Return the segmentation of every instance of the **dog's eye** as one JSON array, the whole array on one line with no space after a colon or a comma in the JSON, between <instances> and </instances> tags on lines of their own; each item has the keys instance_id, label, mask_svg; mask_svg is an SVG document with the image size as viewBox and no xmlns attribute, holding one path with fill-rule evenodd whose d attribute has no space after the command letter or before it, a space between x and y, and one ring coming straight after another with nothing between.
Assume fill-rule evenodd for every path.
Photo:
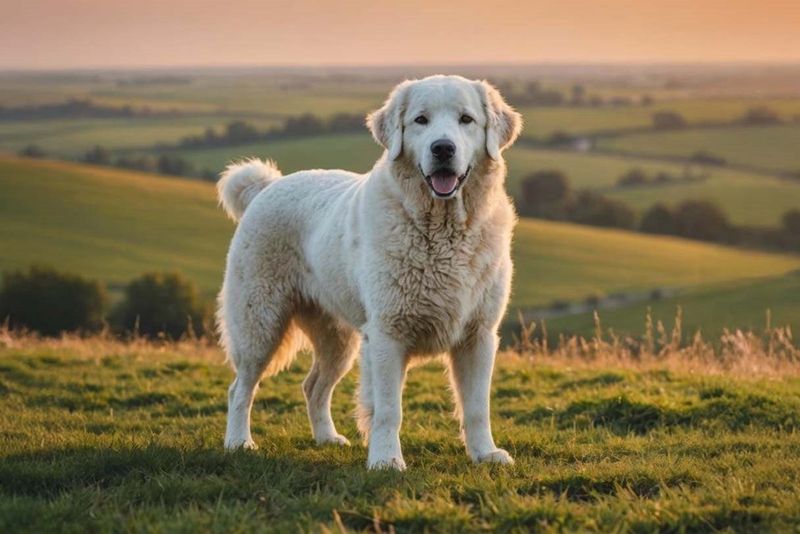
<instances>
[{"instance_id":1,"label":"dog's eye","mask_svg":"<svg viewBox=\"0 0 800 534\"><path fill-rule=\"evenodd\" d=\"M420 115L414 119L414 122L421 125L425 125L429 123L428 119L424 115Z\"/></svg>"},{"instance_id":2,"label":"dog's eye","mask_svg":"<svg viewBox=\"0 0 800 534\"><path fill-rule=\"evenodd\" d=\"M462 114L460 118L460 123L463 124L469 124L473 122L474 122L474 120L471 116L464 114Z\"/></svg>"}]
</instances>

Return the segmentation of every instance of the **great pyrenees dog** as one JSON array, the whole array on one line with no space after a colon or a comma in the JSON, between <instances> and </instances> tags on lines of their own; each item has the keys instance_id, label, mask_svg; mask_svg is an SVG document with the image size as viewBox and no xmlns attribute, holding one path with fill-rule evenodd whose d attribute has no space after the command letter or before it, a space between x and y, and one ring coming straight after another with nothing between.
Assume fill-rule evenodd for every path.
<instances>
[{"instance_id":1,"label":"great pyrenees dog","mask_svg":"<svg viewBox=\"0 0 800 534\"><path fill-rule=\"evenodd\" d=\"M218 313L222 344L237 373L228 393L229 404L225 448L255 448L250 428L251 407L260 379L284 369L303 345L314 349L313 365L302 386L315 442L348 445L349 441L336 430L330 411L332 391L360 353L360 380L358 396L358 426L368 447L367 468L405 469L399 434L402 420L401 397L409 361L422 356L445 356L467 453L474 462L513 463L509 453L495 445L490 426L490 385L498 342L497 330L508 301L512 274L510 243L516 215L503 187L507 168L501 154L520 134L521 118L489 83L453 76L435 76L398 84L382 107L368 116L367 125L385 151L370 172L362 175L340 170L307 170L283 176L274 163L251 160L228 166L218 184L220 202L231 218L239 222L229 250Z\"/></svg>"}]
</instances>

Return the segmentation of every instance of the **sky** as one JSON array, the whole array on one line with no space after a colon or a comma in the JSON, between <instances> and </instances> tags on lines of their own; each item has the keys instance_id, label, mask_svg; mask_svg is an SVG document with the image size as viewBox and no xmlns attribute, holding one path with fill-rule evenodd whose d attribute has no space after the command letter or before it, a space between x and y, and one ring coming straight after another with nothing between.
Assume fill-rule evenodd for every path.
<instances>
[{"instance_id":1,"label":"sky","mask_svg":"<svg viewBox=\"0 0 800 534\"><path fill-rule=\"evenodd\" d=\"M800 62L800 0L409 0L402 2L374 0L0 0L0 69L53 69L115 67L258 65L365 65L426 64L652 62L705 62L732 61Z\"/></svg>"}]
</instances>

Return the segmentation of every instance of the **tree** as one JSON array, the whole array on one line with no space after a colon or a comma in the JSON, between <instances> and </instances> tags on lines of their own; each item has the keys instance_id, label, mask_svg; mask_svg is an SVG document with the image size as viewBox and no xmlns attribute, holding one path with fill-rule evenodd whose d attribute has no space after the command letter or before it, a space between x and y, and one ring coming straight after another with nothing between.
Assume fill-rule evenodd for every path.
<instances>
[{"instance_id":1,"label":"tree","mask_svg":"<svg viewBox=\"0 0 800 534\"><path fill-rule=\"evenodd\" d=\"M84 154L83 160L84 162L97 165L111 165L111 154L106 148L99 145L96 145Z\"/></svg>"},{"instance_id":2,"label":"tree","mask_svg":"<svg viewBox=\"0 0 800 534\"><path fill-rule=\"evenodd\" d=\"M520 208L523 214L539 217L553 219L564 218L564 205L570 195L570 187L568 178L559 170L543 170L531 174L524 178L521 185L522 193L522 204Z\"/></svg>"},{"instance_id":3,"label":"tree","mask_svg":"<svg viewBox=\"0 0 800 534\"><path fill-rule=\"evenodd\" d=\"M33 144L29 144L19 151L19 155L23 157L38 159L44 158L46 155L45 151L37 145Z\"/></svg>"},{"instance_id":4,"label":"tree","mask_svg":"<svg viewBox=\"0 0 800 534\"><path fill-rule=\"evenodd\" d=\"M784 213L782 218L783 228L787 234L800 238L800 209L791 209Z\"/></svg>"},{"instance_id":5,"label":"tree","mask_svg":"<svg viewBox=\"0 0 800 534\"><path fill-rule=\"evenodd\" d=\"M740 120L743 124L750 125L765 125L780 124L782 121L778 113L767 107L761 106L759 107L752 107L747 110Z\"/></svg>"},{"instance_id":6,"label":"tree","mask_svg":"<svg viewBox=\"0 0 800 534\"><path fill-rule=\"evenodd\" d=\"M7 319L13 328L26 328L47 336L55 336L65 332L91 332L100 329L103 323L103 314L107 300L104 288L97 282L72 274L61 273L47 267L33 266L26 272L18 271L5 274L0 289L0 321Z\"/></svg>"},{"instance_id":7,"label":"tree","mask_svg":"<svg viewBox=\"0 0 800 534\"><path fill-rule=\"evenodd\" d=\"M731 236L731 227L726 215L716 204L705 200L690 200L679 204L675 211L676 234L688 238L710 241L723 241Z\"/></svg>"},{"instance_id":8,"label":"tree","mask_svg":"<svg viewBox=\"0 0 800 534\"><path fill-rule=\"evenodd\" d=\"M157 166L158 173L176 176L191 176L195 170L191 163L176 155L166 154L162 154L158 159Z\"/></svg>"},{"instance_id":9,"label":"tree","mask_svg":"<svg viewBox=\"0 0 800 534\"><path fill-rule=\"evenodd\" d=\"M636 186L647 184L649 180L645 171L640 168L632 168L620 177L617 182L617 185L621 187Z\"/></svg>"},{"instance_id":10,"label":"tree","mask_svg":"<svg viewBox=\"0 0 800 534\"><path fill-rule=\"evenodd\" d=\"M225 142L234 145L250 142L259 138L259 132L256 127L244 121L238 120L230 123L226 125ZM208 131L204 135L207 139L209 134ZM213 136L213 131L211 133Z\"/></svg>"},{"instance_id":11,"label":"tree","mask_svg":"<svg viewBox=\"0 0 800 534\"><path fill-rule=\"evenodd\" d=\"M202 335L204 320L208 315L207 308L200 299L196 285L178 273L147 273L134 280L126 287L124 299L113 314L113 320L118 329L125 331L132 331L138 327L138 333L151 337L157 337L162 334L172 339L176 339L187 332L191 324L195 332Z\"/></svg>"},{"instance_id":12,"label":"tree","mask_svg":"<svg viewBox=\"0 0 800 534\"><path fill-rule=\"evenodd\" d=\"M607 198L597 193L590 191L580 191L571 203L568 209L569 219L577 223L595 226L611 227L627 229L634 229L636 220L636 214L626 203L616 200Z\"/></svg>"},{"instance_id":13,"label":"tree","mask_svg":"<svg viewBox=\"0 0 800 534\"><path fill-rule=\"evenodd\" d=\"M656 203L645 212L640 223L640 230L645 233L669 235L675 235L677 231L675 220L675 215L671 209L662 203Z\"/></svg>"}]
</instances>

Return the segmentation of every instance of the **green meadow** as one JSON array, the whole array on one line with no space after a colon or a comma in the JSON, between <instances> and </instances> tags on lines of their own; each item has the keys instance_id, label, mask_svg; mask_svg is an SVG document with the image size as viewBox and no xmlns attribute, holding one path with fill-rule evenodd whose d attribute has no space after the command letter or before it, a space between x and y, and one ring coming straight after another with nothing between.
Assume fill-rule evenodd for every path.
<instances>
[{"instance_id":1,"label":"green meadow","mask_svg":"<svg viewBox=\"0 0 800 534\"><path fill-rule=\"evenodd\" d=\"M712 129L700 129L655 133L644 133L608 138L600 141L600 147L629 153L688 158L697 151L703 151L724 158L728 163L760 167L771 171L800 173L800 152L797 148L800 144L800 124L736 127Z\"/></svg>"},{"instance_id":2,"label":"green meadow","mask_svg":"<svg viewBox=\"0 0 800 534\"><path fill-rule=\"evenodd\" d=\"M195 281L208 298L215 294L221 282L225 253L234 228L217 206L213 184L84 165L0 157L0 210L5 216L0 235L0 269L22 268L38 262L100 279L115 289L143 272L154 270L179 270ZM692 290L714 284L759 277L779 276L800 267L800 257L747 251L690 241L559 223L523 219L516 227L514 245L516 271L512 307L545 307L555 300L581 300L590 296L624 292L637 293L665 287ZM743 302L740 308L746 318L751 312Z\"/></svg>"},{"instance_id":3,"label":"green meadow","mask_svg":"<svg viewBox=\"0 0 800 534\"><path fill-rule=\"evenodd\" d=\"M334 394L333 414L340 431L354 443L349 447L316 447L311 437L300 385L310 360L303 354L284 374L263 381L253 409L253 434L261 449L230 454L222 451L227 387L233 376L218 351L189 344L162 347L97 341L13 344L0 350L0 530L7 532L218 532L279 531L606 532L793 531L800 527L800 432L800 383L796 377L776 378L715 376L658 368L572 366L500 355L493 385L493 425L497 443L515 455L514 466L473 466L466 458L452 413L451 395L440 364L430 364L410 371L405 393L405 415L401 438L409 470L403 473L365 470L366 451L357 438L353 413L356 372L346 377Z\"/></svg>"}]
</instances>

